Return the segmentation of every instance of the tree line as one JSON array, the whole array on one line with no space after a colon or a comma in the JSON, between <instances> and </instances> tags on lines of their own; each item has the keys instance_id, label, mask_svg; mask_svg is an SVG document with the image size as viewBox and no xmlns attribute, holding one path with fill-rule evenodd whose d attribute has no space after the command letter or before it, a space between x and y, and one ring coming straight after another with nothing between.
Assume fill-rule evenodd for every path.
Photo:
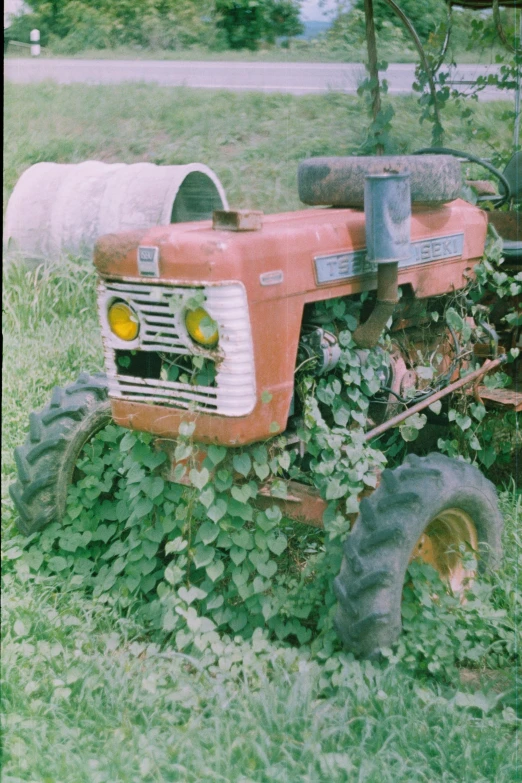
<instances>
[{"instance_id":1,"label":"tree line","mask_svg":"<svg viewBox=\"0 0 522 783\"><path fill-rule=\"evenodd\" d=\"M286 39L300 34L304 30L300 17L300 0L26 0L29 12L13 20L8 34L13 40L28 41L30 29L36 28L40 30L42 46L51 46L60 51L72 53L84 49L102 49L123 46L176 50L198 45L212 50L241 49L255 50L264 44L273 45L278 38Z\"/></svg>"}]
</instances>

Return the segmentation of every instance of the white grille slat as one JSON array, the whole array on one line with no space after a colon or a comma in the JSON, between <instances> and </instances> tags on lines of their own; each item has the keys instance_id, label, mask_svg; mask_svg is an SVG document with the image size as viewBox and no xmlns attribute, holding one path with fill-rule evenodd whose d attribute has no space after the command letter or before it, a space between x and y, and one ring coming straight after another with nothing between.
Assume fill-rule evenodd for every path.
<instances>
[{"instance_id":1,"label":"white grille slat","mask_svg":"<svg viewBox=\"0 0 522 783\"><path fill-rule=\"evenodd\" d=\"M143 311L143 317L146 324L150 324L152 326L160 326L174 332L176 331L172 324L172 316L154 315Z\"/></svg>"},{"instance_id":2,"label":"white grille slat","mask_svg":"<svg viewBox=\"0 0 522 783\"><path fill-rule=\"evenodd\" d=\"M159 397L163 402L165 398L169 399L172 395L172 391L158 387L151 387L143 386L139 384L126 384L120 383L113 389L124 394L133 393L145 394L149 387L152 396ZM199 402L203 404L211 402L216 403L216 396L212 397L208 395L203 395L192 392L188 386L188 390L182 389L178 389L176 393L176 399L184 399L190 401Z\"/></svg>"},{"instance_id":3,"label":"white grille slat","mask_svg":"<svg viewBox=\"0 0 522 783\"><path fill-rule=\"evenodd\" d=\"M168 347L184 347L183 343L173 339L167 335L150 333L142 336L142 340L144 344L156 343L162 345L163 348Z\"/></svg>"}]
</instances>

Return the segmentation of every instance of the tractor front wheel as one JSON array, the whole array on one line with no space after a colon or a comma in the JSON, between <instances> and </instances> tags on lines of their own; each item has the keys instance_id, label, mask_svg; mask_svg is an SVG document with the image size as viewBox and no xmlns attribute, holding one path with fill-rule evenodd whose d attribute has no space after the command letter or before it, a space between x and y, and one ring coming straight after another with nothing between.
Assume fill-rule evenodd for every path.
<instances>
[{"instance_id":1,"label":"tractor front wheel","mask_svg":"<svg viewBox=\"0 0 522 783\"><path fill-rule=\"evenodd\" d=\"M410 562L417 558L432 565L454 593L460 593L475 575L474 571L467 570L463 562L466 551L476 553L479 571L494 567L500 561L503 520L499 511L495 487L473 465L434 453L425 457L409 456L400 468L383 471L380 485L371 496L361 501L359 515L351 532L344 544L341 571L334 584L338 602L335 624L345 648L360 657L374 657L382 649L396 642L401 630L401 603L406 571Z\"/></svg>"},{"instance_id":2,"label":"tractor front wheel","mask_svg":"<svg viewBox=\"0 0 522 783\"><path fill-rule=\"evenodd\" d=\"M55 387L48 405L41 410L30 414L29 431L25 444L14 449L18 476L17 482L10 486L10 493L19 514L17 525L23 534L29 535L41 529L52 521L61 521L65 511L68 488L73 478L76 462L82 449L91 438L110 421L110 409L106 377L102 374L91 376L83 372L74 384L63 388Z\"/></svg>"}]
</instances>

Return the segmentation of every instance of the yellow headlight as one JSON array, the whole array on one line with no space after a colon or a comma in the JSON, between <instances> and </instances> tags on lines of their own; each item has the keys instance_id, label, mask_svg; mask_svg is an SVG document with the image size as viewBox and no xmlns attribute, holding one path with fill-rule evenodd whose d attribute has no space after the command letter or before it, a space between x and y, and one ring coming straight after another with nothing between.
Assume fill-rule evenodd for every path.
<instances>
[{"instance_id":1,"label":"yellow headlight","mask_svg":"<svg viewBox=\"0 0 522 783\"><path fill-rule=\"evenodd\" d=\"M218 342L219 336L218 330L216 322L212 319L205 309L200 307L194 310L188 311L185 317L185 324L190 337L196 342L205 347L212 348L216 346Z\"/></svg>"},{"instance_id":2,"label":"yellow headlight","mask_svg":"<svg viewBox=\"0 0 522 783\"><path fill-rule=\"evenodd\" d=\"M109 308L108 315L108 320L111 331L119 338L126 341L131 341L135 339L139 332L139 322L136 313L125 303L120 301L115 303Z\"/></svg>"}]
</instances>

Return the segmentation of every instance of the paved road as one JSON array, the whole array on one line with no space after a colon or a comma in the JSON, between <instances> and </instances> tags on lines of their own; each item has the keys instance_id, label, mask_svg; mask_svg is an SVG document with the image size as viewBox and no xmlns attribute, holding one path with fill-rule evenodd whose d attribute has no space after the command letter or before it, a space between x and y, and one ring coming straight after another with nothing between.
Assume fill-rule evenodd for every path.
<instances>
[{"instance_id":1,"label":"paved road","mask_svg":"<svg viewBox=\"0 0 522 783\"><path fill-rule=\"evenodd\" d=\"M51 80L64 84L78 82L90 84L111 84L125 82L150 82L165 86L186 86L195 88L222 89L241 91L285 92L298 95L303 94L323 93L333 90L354 94L365 75L364 67L356 63L289 63L170 61L124 60L102 60L9 58L4 61L4 75L7 80L22 83ZM391 64L386 73L390 94L411 94L415 66L411 64ZM452 80L460 83L472 81L479 75L495 71L496 66L465 65L459 66ZM481 99L489 100L512 97L488 87L481 95Z\"/></svg>"}]
</instances>

